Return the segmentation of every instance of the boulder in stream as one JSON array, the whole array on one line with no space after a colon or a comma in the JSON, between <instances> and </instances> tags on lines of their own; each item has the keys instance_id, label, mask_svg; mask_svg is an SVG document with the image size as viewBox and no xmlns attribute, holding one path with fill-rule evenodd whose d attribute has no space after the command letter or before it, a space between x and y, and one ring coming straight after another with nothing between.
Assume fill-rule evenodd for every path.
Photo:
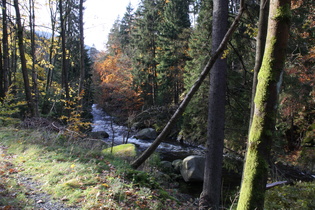
<instances>
[{"instance_id":1,"label":"boulder in stream","mask_svg":"<svg viewBox=\"0 0 315 210\"><path fill-rule=\"evenodd\" d=\"M204 174L205 158L201 156L193 155L186 157L183 161L181 169L181 174L183 178L186 182L202 182L203 180Z\"/></svg>"},{"instance_id":2,"label":"boulder in stream","mask_svg":"<svg viewBox=\"0 0 315 210\"><path fill-rule=\"evenodd\" d=\"M107 132L103 131L97 131L95 132L91 132L90 135L91 138L100 139L104 138L108 138L109 136L109 134Z\"/></svg>"},{"instance_id":3,"label":"boulder in stream","mask_svg":"<svg viewBox=\"0 0 315 210\"><path fill-rule=\"evenodd\" d=\"M145 140L154 140L157 136L157 131L156 133L155 129L151 128L146 128L141 130L134 136L134 137L138 139Z\"/></svg>"}]
</instances>

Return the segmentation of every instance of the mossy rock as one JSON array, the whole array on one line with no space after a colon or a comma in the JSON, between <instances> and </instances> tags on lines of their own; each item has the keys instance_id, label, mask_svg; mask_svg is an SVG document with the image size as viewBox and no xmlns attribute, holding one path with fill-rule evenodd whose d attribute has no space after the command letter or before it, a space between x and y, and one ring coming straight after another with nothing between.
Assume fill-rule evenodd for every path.
<instances>
[{"instance_id":1,"label":"mossy rock","mask_svg":"<svg viewBox=\"0 0 315 210\"><path fill-rule=\"evenodd\" d=\"M137 152L136 153L136 148L134 144L120 144L122 145L115 146L112 148L107 148L102 151L102 153L107 155L110 154L124 158L125 157L135 157Z\"/></svg>"}]
</instances>

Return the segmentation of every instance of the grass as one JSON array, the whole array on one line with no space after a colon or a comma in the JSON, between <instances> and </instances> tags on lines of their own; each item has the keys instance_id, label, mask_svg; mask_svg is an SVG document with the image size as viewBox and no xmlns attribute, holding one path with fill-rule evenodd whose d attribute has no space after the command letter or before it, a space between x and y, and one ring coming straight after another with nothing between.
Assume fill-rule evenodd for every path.
<instances>
[{"instance_id":1,"label":"grass","mask_svg":"<svg viewBox=\"0 0 315 210\"><path fill-rule=\"evenodd\" d=\"M101 151L107 147L102 142L82 140L72 141L68 141L66 136L51 132L40 130L31 130L8 127L2 127L0 130L0 146L3 152L0 158L0 206L11 206L25 209L32 208L31 202L27 197L27 190L23 185L14 182L16 176L30 177L41 184L42 191L51 195L53 199L64 202L67 206L77 206L82 209L180 209L179 203L171 196L161 189L160 185L148 173L131 169L127 161L111 154L108 155Z\"/></svg>"},{"instance_id":2,"label":"grass","mask_svg":"<svg viewBox=\"0 0 315 210\"><path fill-rule=\"evenodd\" d=\"M29 190L25 184L19 183L17 177L29 177L33 180L40 183L41 190L51 195L54 200L61 202L68 206L76 206L80 209L185 209L197 209L189 202L180 203L170 195L179 194L175 189L162 190L163 182L161 176L152 176L162 174L154 167L148 168L150 173L129 168L129 162L131 158L128 154L125 159L121 159L121 152L117 155L104 152L107 146L99 141L92 141L80 139L69 141L67 136L43 130L36 130L7 127L0 127L0 209L34 209L34 201L27 196ZM314 199L315 195L315 182L308 183L297 183L292 186L279 186L266 191L265 209L315 209ZM155 155L145 163L154 166L159 166L159 157ZM116 151L126 151L124 146Z\"/></svg>"}]
</instances>

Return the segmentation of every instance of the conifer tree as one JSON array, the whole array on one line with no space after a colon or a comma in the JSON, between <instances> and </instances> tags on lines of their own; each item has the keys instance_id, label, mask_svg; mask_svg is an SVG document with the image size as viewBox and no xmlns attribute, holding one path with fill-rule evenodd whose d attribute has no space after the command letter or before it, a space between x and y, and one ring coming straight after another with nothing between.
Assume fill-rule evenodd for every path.
<instances>
[{"instance_id":1,"label":"conifer tree","mask_svg":"<svg viewBox=\"0 0 315 210\"><path fill-rule=\"evenodd\" d=\"M186 0L173 0L166 3L165 2L163 16L159 24L159 29L157 59L158 64L157 71L158 76L159 102L164 105L173 103L178 104L180 95L183 91L183 73L186 60L188 60L188 40L190 32L189 6L190 2Z\"/></svg>"},{"instance_id":2,"label":"conifer tree","mask_svg":"<svg viewBox=\"0 0 315 210\"><path fill-rule=\"evenodd\" d=\"M131 33L133 26L134 22L134 18L133 7L132 9L130 2L128 6L127 5L126 11L119 25L119 36L121 48L124 54L125 54L130 57L132 56L131 43Z\"/></svg>"},{"instance_id":3,"label":"conifer tree","mask_svg":"<svg viewBox=\"0 0 315 210\"><path fill-rule=\"evenodd\" d=\"M192 58L186 62L184 78L185 89L189 90L196 80L201 72L210 56L211 44L211 31L212 23L211 25L212 11L212 0L201 1L200 7L200 11L198 15L197 23L191 35L189 43L189 56ZM208 112L208 104L209 82L209 78L206 78L206 80L201 86L199 90L192 99L190 103L187 107L183 116L182 133L185 139L189 139L191 141L198 139L198 141L204 142L206 137L206 127Z\"/></svg>"},{"instance_id":4,"label":"conifer tree","mask_svg":"<svg viewBox=\"0 0 315 210\"><path fill-rule=\"evenodd\" d=\"M156 104L157 90L157 64L156 59L157 45L158 27L160 19L161 12L161 8L162 0L142 0L141 4L135 14L135 23L134 28L132 34L132 44L134 49L133 52L134 53L133 60L133 68L134 86L135 90L141 93L141 96L145 102L145 105L151 106Z\"/></svg>"}]
</instances>

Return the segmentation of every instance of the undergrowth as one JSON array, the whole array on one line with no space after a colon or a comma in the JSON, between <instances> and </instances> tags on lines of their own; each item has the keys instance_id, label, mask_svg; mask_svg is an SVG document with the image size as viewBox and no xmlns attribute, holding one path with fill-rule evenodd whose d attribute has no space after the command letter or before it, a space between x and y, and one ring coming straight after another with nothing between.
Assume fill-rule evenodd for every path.
<instances>
[{"instance_id":1,"label":"undergrowth","mask_svg":"<svg viewBox=\"0 0 315 210\"><path fill-rule=\"evenodd\" d=\"M66 136L55 133L42 130L33 130L8 127L2 127L0 130L0 145L3 152L0 158L0 174L1 178L0 185L0 206L16 206L25 210L31 204L27 197L27 193L19 183L13 183L14 177L30 177L37 182L41 183L41 189L45 192L51 195L53 199L63 202L69 206L75 206L82 209L189 209L189 207L181 207L179 202L160 187L160 184L152 177L147 172L134 170L130 168L128 161L112 155L106 155L100 151L107 146L100 141L85 140L69 141ZM5 195L11 195L10 199Z\"/></svg>"},{"instance_id":2,"label":"undergrowth","mask_svg":"<svg viewBox=\"0 0 315 210\"><path fill-rule=\"evenodd\" d=\"M269 210L278 209L298 209L311 210L315 209L315 199L314 201L315 193L315 182L299 182L294 185L290 185L280 186L267 190L266 194L265 205L265 209Z\"/></svg>"},{"instance_id":3,"label":"undergrowth","mask_svg":"<svg viewBox=\"0 0 315 210\"><path fill-rule=\"evenodd\" d=\"M185 209L197 209L190 201L177 200L173 195L181 194L175 189L163 187L163 177L167 177L170 186L172 178L159 172L156 167L159 167L159 157L155 155L145 163L141 171L132 169L129 165L130 159L122 159L114 155L101 153L107 146L102 141L84 139L70 140L64 135L45 130L36 129L25 129L9 127L0 127L0 208L15 209L34 209L34 203L28 196L28 189L25 185L18 182L20 177L30 178L39 183L42 191L48 193L56 201L61 202L68 206L74 206L80 209ZM315 209L315 182L297 183L292 186L279 186L266 191L265 209ZM234 209L238 200L236 196L230 209Z\"/></svg>"}]
</instances>

